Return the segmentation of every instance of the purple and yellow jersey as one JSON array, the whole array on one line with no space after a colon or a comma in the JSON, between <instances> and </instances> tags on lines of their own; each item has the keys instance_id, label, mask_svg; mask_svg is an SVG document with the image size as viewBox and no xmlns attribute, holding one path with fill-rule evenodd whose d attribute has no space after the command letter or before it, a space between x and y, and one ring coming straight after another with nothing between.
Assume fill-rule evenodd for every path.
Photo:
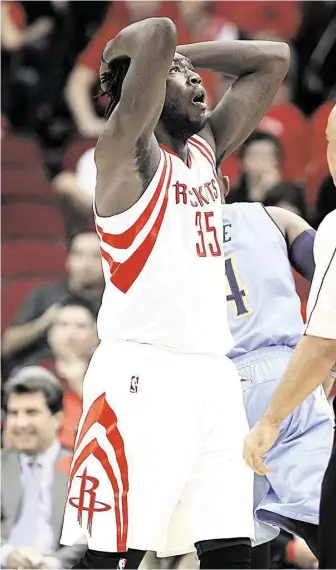
<instances>
[{"instance_id":1,"label":"purple and yellow jersey","mask_svg":"<svg viewBox=\"0 0 336 570\"><path fill-rule=\"evenodd\" d=\"M229 325L236 345L227 356L234 358L266 346L285 346L294 347L302 335L303 323L300 311L300 299L296 293L294 280L289 261L286 240L261 203L237 203L223 206L223 229Z\"/></svg>"}]
</instances>

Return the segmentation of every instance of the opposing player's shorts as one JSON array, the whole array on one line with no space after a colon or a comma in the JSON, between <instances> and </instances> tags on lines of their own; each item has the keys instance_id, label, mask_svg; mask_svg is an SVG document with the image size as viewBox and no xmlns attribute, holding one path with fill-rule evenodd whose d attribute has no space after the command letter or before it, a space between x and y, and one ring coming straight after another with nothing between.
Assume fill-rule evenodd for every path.
<instances>
[{"instance_id":1,"label":"opposing player's shorts","mask_svg":"<svg viewBox=\"0 0 336 570\"><path fill-rule=\"evenodd\" d=\"M85 532L90 549L113 552L124 552L128 548L154 551L164 554L180 554L190 551L192 544L199 540L236 537L253 537L253 473L245 464L242 457L243 438L248 429L239 377L233 363L225 357L179 354L151 346L127 342L109 342L103 341L94 354L85 377L83 391L83 412L79 424L69 483L61 544L72 545ZM178 511L183 513L183 531L176 540L171 541L170 523Z\"/></svg>"},{"instance_id":2,"label":"opposing player's shorts","mask_svg":"<svg viewBox=\"0 0 336 570\"><path fill-rule=\"evenodd\" d=\"M256 521L256 545L268 541L278 534L280 527L291 532L296 531L290 519L318 524L320 495L323 476L331 453L333 434L333 422L331 408L327 401L322 387L315 390L281 425L280 437L265 457L265 464L270 470L266 478L255 474L254 504ZM260 417L269 403L287 368L293 352L290 347L268 347L237 358L235 362L242 380L245 407L250 427L252 427Z\"/></svg>"}]
</instances>

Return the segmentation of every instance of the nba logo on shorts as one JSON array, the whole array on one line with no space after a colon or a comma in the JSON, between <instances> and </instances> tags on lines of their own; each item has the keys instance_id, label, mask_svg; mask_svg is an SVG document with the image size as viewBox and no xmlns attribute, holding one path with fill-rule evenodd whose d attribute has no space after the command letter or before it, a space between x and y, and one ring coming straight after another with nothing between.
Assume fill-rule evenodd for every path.
<instances>
[{"instance_id":1,"label":"nba logo on shorts","mask_svg":"<svg viewBox=\"0 0 336 570\"><path fill-rule=\"evenodd\" d=\"M124 570L126 567L127 559L123 558L121 558L118 563L117 569L120 570Z\"/></svg>"},{"instance_id":2,"label":"nba logo on shorts","mask_svg":"<svg viewBox=\"0 0 336 570\"><path fill-rule=\"evenodd\" d=\"M139 380L139 376L132 376L131 379L130 388L130 392L133 393L137 393L138 389Z\"/></svg>"}]
</instances>

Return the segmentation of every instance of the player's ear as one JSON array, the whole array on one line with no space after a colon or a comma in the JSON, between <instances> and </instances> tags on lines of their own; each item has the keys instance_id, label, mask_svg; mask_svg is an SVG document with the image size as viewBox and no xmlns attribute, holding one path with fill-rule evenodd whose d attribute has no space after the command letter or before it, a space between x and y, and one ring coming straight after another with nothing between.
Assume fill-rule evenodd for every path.
<instances>
[{"instance_id":1,"label":"player's ear","mask_svg":"<svg viewBox=\"0 0 336 570\"><path fill-rule=\"evenodd\" d=\"M228 176L223 176L223 187L224 199L226 198L230 191L230 181Z\"/></svg>"}]
</instances>

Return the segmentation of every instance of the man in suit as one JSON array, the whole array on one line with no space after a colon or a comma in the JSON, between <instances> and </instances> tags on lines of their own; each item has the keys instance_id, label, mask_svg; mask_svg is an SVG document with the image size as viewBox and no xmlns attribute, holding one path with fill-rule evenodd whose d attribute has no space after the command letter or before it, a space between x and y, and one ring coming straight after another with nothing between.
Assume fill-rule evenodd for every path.
<instances>
[{"instance_id":1,"label":"man in suit","mask_svg":"<svg viewBox=\"0 0 336 570\"><path fill-rule=\"evenodd\" d=\"M63 403L63 394L58 379L50 372L42 367L32 366L22 369L8 381L5 387L6 428L12 447L2 451L2 509L1 532L1 567L6 568L68 568L79 558L86 547L82 544L77 544L71 547L64 547L59 544L65 503L67 492L67 472L62 466L67 464L69 451L62 448L57 438L62 421Z\"/></svg>"}]
</instances>

